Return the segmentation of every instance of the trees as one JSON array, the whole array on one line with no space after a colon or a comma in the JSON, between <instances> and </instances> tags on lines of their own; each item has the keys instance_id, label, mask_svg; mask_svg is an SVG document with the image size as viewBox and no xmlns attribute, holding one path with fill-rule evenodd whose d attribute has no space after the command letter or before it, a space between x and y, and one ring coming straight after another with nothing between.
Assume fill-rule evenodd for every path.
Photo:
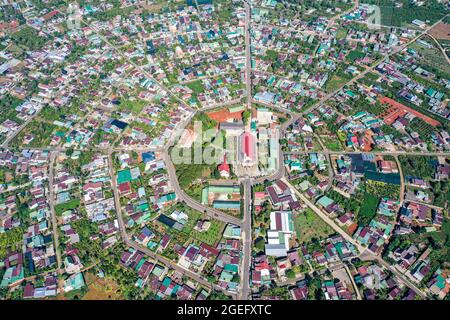
<instances>
[{"instance_id":1,"label":"trees","mask_svg":"<svg viewBox=\"0 0 450 320\"><path fill-rule=\"evenodd\" d=\"M12 40L19 45L23 46L29 50L36 50L43 46L46 41L46 39L42 37L39 36L38 31L30 27L26 26L17 32L11 35Z\"/></svg>"},{"instance_id":2,"label":"trees","mask_svg":"<svg viewBox=\"0 0 450 320\"><path fill-rule=\"evenodd\" d=\"M24 232L22 228L18 227L13 229L12 229L0 234L0 261L4 258L8 251L13 251L18 249L20 245L22 239L23 233Z\"/></svg>"},{"instance_id":3,"label":"trees","mask_svg":"<svg viewBox=\"0 0 450 320\"><path fill-rule=\"evenodd\" d=\"M242 115L242 119L245 125L246 124L247 124L251 116L251 111L249 110L245 110Z\"/></svg>"},{"instance_id":4,"label":"trees","mask_svg":"<svg viewBox=\"0 0 450 320\"><path fill-rule=\"evenodd\" d=\"M291 269L290 269L286 271L286 276L290 279L295 279L296 277L296 276L295 272Z\"/></svg>"},{"instance_id":5,"label":"trees","mask_svg":"<svg viewBox=\"0 0 450 320\"><path fill-rule=\"evenodd\" d=\"M430 157L414 156L398 156L405 175L414 176L423 178L427 179L431 179L434 172L434 167L431 162L435 159Z\"/></svg>"}]
</instances>

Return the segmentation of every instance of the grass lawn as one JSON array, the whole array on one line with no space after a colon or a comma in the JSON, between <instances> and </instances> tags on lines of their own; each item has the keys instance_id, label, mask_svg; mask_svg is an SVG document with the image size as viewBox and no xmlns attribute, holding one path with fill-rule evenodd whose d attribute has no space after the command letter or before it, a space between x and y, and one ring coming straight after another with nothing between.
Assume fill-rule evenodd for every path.
<instances>
[{"instance_id":1,"label":"grass lawn","mask_svg":"<svg viewBox=\"0 0 450 320\"><path fill-rule=\"evenodd\" d=\"M332 77L326 82L325 87L325 91L328 92L332 92L343 86L344 84L348 82L348 79L336 75L332 75Z\"/></svg>"},{"instance_id":2,"label":"grass lawn","mask_svg":"<svg viewBox=\"0 0 450 320\"><path fill-rule=\"evenodd\" d=\"M333 234L334 232L321 218L314 213L311 209L307 208L304 212L294 215L294 222L295 230L297 237L299 243L301 244L310 242L312 238L320 239L325 238Z\"/></svg>"},{"instance_id":3,"label":"grass lawn","mask_svg":"<svg viewBox=\"0 0 450 320\"><path fill-rule=\"evenodd\" d=\"M357 59L364 58L365 56L365 54L363 52L355 50L356 51L352 51L347 55L346 59L353 62L357 60Z\"/></svg>"},{"instance_id":4,"label":"grass lawn","mask_svg":"<svg viewBox=\"0 0 450 320\"><path fill-rule=\"evenodd\" d=\"M365 225L369 223L372 218L376 215L377 207L378 207L379 199L378 197L374 195L369 193L365 193L364 196L363 200L362 205L358 213L358 221L360 225Z\"/></svg>"},{"instance_id":5,"label":"grass lawn","mask_svg":"<svg viewBox=\"0 0 450 320\"><path fill-rule=\"evenodd\" d=\"M327 149L333 151L342 151L343 149L343 148L339 140L337 139L333 139L325 137L321 137L321 139Z\"/></svg>"},{"instance_id":6,"label":"grass lawn","mask_svg":"<svg viewBox=\"0 0 450 320\"><path fill-rule=\"evenodd\" d=\"M266 52L266 56L262 59L274 62L275 61L278 59L278 52L274 50L268 49Z\"/></svg>"},{"instance_id":7,"label":"grass lawn","mask_svg":"<svg viewBox=\"0 0 450 320\"><path fill-rule=\"evenodd\" d=\"M233 12L231 7L227 6L222 6L217 12L219 20L224 21L229 21L233 16Z\"/></svg>"},{"instance_id":8,"label":"grass lawn","mask_svg":"<svg viewBox=\"0 0 450 320\"><path fill-rule=\"evenodd\" d=\"M197 81L190 82L185 85L195 92L195 94L203 93L204 92L204 88L202 82L199 80L195 80Z\"/></svg>"},{"instance_id":9,"label":"grass lawn","mask_svg":"<svg viewBox=\"0 0 450 320\"><path fill-rule=\"evenodd\" d=\"M376 196L379 198L383 198L385 197L393 199L398 199L400 195L400 186L395 184L381 182L370 180L369 179L366 183L366 192Z\"/></svg>"},{"instance_id":10,"label":"grass lawn","mask_svg":"<svg viewBox=\"0 0 450 320\"><path fill-rule=\"evenodd\" d=\"M221 239L222 235L225 225L224 223L218 220L211 219L210 222L211 222L211 226L210 227L207 231L201 232L194 231L192 234L194 238L207 244L213 246L215 246L220 239Z\"/></svg>"},{"instance_id":11,"label":"grass lawn","mask_svg":"<svg viewBox=\"0 0 450 320\"><path fill-rule=\"evenodd\" d=\"M344 39L347 35L347 30L344 28L339 28L337 31L336 35L336 39L339 40Z\"/></svg>"},{"instance_id":12,"label":"grass lawn","mask_svg":"<svg viewBox=\"0 0 450 320\"><path fill-rule=\"evenodd\" d=\"M147 102L143 100L125 100L127 101L122 101L119 106L119 111L131 111L132 113L139 114L145 106Z\"/></svg>"},{"instance_id":13,"label":"grass lawn","mask_svg":"<svg viewBox=\"0 0 450 320\"><path fill-rule=\"evenodd\" d=\"M55 211L57 215L61 215L64 212L68 210L74 209L79 207L80 203L80 199L72 199L67 202L55 205Z\"/></svg>"}]
</instances>

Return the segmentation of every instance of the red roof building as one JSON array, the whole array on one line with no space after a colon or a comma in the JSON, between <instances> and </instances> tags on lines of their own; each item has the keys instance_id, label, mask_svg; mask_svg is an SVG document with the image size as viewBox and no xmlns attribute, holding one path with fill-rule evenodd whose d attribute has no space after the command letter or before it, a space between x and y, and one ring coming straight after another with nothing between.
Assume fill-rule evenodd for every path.
<instances>
[{"instance_id":1,"label":"red roof building","mask_svg":"<svg viewBox=\"0 0 450 320\"><path fill-rule=\"evenodd\" d=\"M130 182L126 182L126 183L119 184L118 187L119 192L121 195L125 195L131 193L131 186Z\"/></svg>"},{"instance_id":2,"label":"red roof building","mask_svg":"<svg viewBox=\"0 0 450 320\"><path fill-rule=\"evenodd\" d=\"M254 163L256 159L256 141L255 137L252 133L248 132L244 132L241 136L240 141L240 146L239 159L245 167L245 165L251 166L255 164Z\"/></svg>"},{"instance_id":3,"label":"red roof building","mask_svg":"<svg viewBox=\"0 0 450 320\"><path fill-rule=\"evenodd\" d=\"M228 178L230 175L230 168L226 161L226 152L224 155L223 163L218 166L218 169L220 173L221 177L223 177Z\"/></svg>"}]
</instances>

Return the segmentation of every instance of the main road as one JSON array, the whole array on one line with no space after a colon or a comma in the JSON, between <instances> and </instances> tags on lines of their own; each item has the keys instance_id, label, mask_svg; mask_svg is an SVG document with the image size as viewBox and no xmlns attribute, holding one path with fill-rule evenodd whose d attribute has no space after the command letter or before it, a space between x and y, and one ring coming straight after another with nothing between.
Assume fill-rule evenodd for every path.
<instances>
[{"instance_id":1,"label":"main road","mask_svg":"<svg viewBox=\"0 0 450 320\"><path fill-rule=\"evenodd\" d=\"M251 210L252 196L252 191L251 187L252 183L250 179L246 178L243 183L244 191L244 218L242 226L242 236L243 248L242 252L241 273L241 280L239 293L238 298L240 300L251 300L250 277L250 273L252 254L252 214Z\"/></svg>"},{"instance_id":2,"label":"main road","mask_svg":"<svg viewBox=\"0 0 450 320\"><path fill-rule=\"evenodd\" d=\"M387 155L396 157L399 156L433 156L440 157L438 156L446 157L450 157L450 152L419 152L411 151L413 152L405 151L372 151L368 152L356 151L339 151L323 150L321 151L288 151L284 152L285 154L300 155L306 155L314 153L318 153L328 155L345 155L366 154L370 154L383 156L387 156Z\"/></svg>"},{"instance_id":3,"label":"main road","mask_svg":"<svg viewBox=\"0 0 450 320\"><path fill-rule=\"evenodd\" d=\"M55 206L54 199L55 201L54 186L54 165L58 152L51 152L50 155L48 174L49 194L48 198L51 216L52 222L52 230L53 234L54 248L56 256L57 264L57 271L59 277L63 273L61 268L62 264L61 255L59 246L58 227L58 223L56 214L55 210ZM62 291L62 279L58 278L58 288L61 293Z\"/></svg>"},{"instance_id":4,"label":"main road","mask_svg":"<svg viewBox=\"0 0 450 320\"><path fill-rule=\"evenodd\" d=\"M247 105L247 109L251 109L252 92L251 69L251 36L250 32L251 12L251 8L250 4L248 0L244 0L244 4L246 12L245 17L245 47L246 69L245 73L246 83Z\"/></svg>"}]
</instances>

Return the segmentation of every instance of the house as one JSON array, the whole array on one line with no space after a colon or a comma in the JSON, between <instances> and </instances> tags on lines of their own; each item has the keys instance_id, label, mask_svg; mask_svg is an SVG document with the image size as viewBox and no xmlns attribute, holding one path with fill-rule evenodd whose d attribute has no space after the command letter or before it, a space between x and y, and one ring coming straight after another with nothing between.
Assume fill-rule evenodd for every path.
<instances>
[{"instance_id":1,"label":"house","mask_svg":"<svg viewBox=\"0 0 450 320\"><path fill-rule=\"evenodd\" d=\"M65 292L69 292L71 291L80 289L85 286L85 283L84 278L82 273L80 272L81 273L77 273L70 276L65 280L63 285L64 291Z\"/></svg>"},{"instance_id":2,"label":"house","mask_svg":"<svg viewBox=\"0 0 450 320\"><path fill-rule=\"evenodd\" d=\"M224 154L223 163L218 166L218 169L221 177L225 178L229 178L230 176L230 168L227 162L226 161L226 153Z\"/></svg>"},{"instance_id":3,"label":"house","mask_svg":"<svg viewBox=\"0 0 450 320\"><path fill-rule=\"evenodd\" d=\"M308 288L306 284L306 281L303 281L299 283L298 286L293 289L290 290L292 296L294 300L307 300L308 296Z\"/></svg>"}]
</instances>

